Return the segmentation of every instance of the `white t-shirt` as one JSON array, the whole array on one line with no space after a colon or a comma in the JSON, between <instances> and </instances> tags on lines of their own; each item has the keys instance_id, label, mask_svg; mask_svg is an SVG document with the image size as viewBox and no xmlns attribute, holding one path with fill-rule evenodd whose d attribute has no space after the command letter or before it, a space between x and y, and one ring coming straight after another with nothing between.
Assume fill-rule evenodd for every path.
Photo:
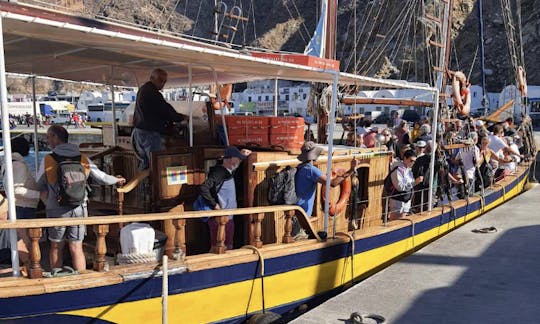
<instances>
[{"instance_id":1,"label":"white t-shirt","mask_svg":"<svg viewBox=\"0 0 540 324\"><path fill-rule=\"evenodd\" d=\"M475 145L473 145L473 146L467 149L460 149L459 153L458 153L463 161L463 165L468 179L474 179L475 175L475 172L476 168L473 162L474 162L474 157L476 161L480 161L480 149Z\"/></svg>"},{"instance_id":2,"label":"white t-shirt","mask_svg":"<svg viewBox=\"0 0 540 324\"><path fill-rule=\"evenodd\" d=\"M488 146L491 150L493 150L499 157L502 150L508 147L508 146L504 141L503 139L495 135L490 135L490 142Z\"/></svg>"}]
</instances>

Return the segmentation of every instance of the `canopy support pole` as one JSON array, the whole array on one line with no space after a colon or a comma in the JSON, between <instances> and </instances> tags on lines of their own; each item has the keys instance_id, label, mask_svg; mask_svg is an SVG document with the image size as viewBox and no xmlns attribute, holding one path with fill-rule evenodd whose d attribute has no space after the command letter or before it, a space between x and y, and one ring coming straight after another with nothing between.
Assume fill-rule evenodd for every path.
<instances>
[{"instance_id":1,"label":"canopy support pole","mask_svg":"<svg viewBox=\"0 0 540 324\"><path fill-rule=\"evenodd\" d=\"M330 72L333 76L332 98L331 101L331 110L329 118L329 132L327 137L328 147L328 155L326 175L325 201L324 208L324 232L323 236L328 233L329 209L331 181L332 169L333 142L333 138L335 126L335 114L337 103L337 92L339 77L339 72ZM333 236L335 236L335 232Z\"/></svg>"},{"instance_id":2,"label":"canopy support pole","mask_svg":"<svg viewBox=\"0 0 540 324\"><path fill-rule=\"evenodd\" d=\"M189 143L190 147L193 147L193 101L192 94L193 96L192 89L192 68L191 64L189 65L188 66L188 98L189 120Z\"/></svg>"},{"instance_id":3,"label":"canopy support pole","mask_svg":"<svg viewBox=\"0 0 540 324\"><path fill-rule=\"evenodd\" d=\"M36 90L36 84L35 86L36 77L34 74L31 78L32 82L32 93L33 111L34 133L34 148L35 158L34 156L35 162L35 171L36 179L37 179L39 168L39 153L38 130L38 120L37 113Z\"/></svg>"},{"instance_id":4,"label":"canopy support pole","mask_svg":"<svg viewBox=\"0 0 540 324\"><path fill-rule=\"evenodd\" d=\"M274 81L274 116L277 116L278 114L278 78L275 78Z\"/></svg>"},{"instance_id":5,"label":"canopy support pole","mask_svg":"<svg viewBox=\"0 0 540 324\"><path fill-rule=\"evenodd\" d=\"M111 64L110 69L110 83L111 99L112 119L112 126L113 130L112 134L113 138L113 146L117 146L117 127L116 116L115 101L114 80L113 82L114 74L114 68Z\"/></svg>"},{"instance_id":6,"label":"canopy support pole","mask_svg":"<svg viewBox=\"0 0 540 324\"><path fill-rule=\"evenodd\" d=\"M439 101L439 91L437 88L434 92L433 118L432 123L432 136L433 138L431 148L430 170L429 179L428 202L428 211L432 212L433 204L433 187L435 163L436 156L438 127L437 128L438 123Z\"/></svg>"},{"instance_id":7,"label":"canopy support pole","mask_svg":"<svg viewBox=\"0 0 540 324\"><path fill-rule=\"evenodd\" d=\"M16 215L14 189L13 169L10 131L7 92L7 88L5 64L4 39L3 36L3 19L0 15L0 91L1 105L2 129L2 136L4 147L4 153L5 181L4 186L8 202L8 219L12 222L16 221ZM19 257L17 247L17 236L16 229L9 229L10 238L12 271L13 276L20 276L19 261Z\"/></svg>"}]
</instances>

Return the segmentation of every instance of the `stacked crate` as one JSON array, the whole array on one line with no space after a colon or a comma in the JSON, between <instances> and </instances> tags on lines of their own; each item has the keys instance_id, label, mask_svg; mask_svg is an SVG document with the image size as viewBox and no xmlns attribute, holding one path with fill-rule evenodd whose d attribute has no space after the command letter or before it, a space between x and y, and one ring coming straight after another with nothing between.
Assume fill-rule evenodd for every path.
<instances>
[{"instance_id":1,"label":"stacked crate","mask_svg":"<svg viewBox=\"0 0 540 324\"><path fill-rule=\"evenodd\" d=\"M268 134L269 126L269 121L268 117L250 116L226 116L226 122L230 145L249 146L254 146L269 147L269 138Z\"/></svg>"},{"instance_id":2,"label":"stacked crate","mask_svg":"<svg viewBox=\"0 0 540 324\"><path fill-rule=\"evenodd\" d=\"M270 145L276 148L281 148L286 151L299 152L304 141L304 119L301 117L270 117L270 124L269 139Z\"/></svg>"}]
</instances>

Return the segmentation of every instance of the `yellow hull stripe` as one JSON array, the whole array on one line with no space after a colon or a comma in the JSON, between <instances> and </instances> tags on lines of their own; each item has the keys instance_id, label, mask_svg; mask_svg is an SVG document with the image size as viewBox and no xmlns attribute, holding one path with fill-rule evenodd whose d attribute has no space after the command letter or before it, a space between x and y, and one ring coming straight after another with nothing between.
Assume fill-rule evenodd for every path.
<instances>
[{"instance_id":1,"label":"yellow hull stripe","mask_svg":"<svg viewBox=\"0 0 540 324\"><path fill-rule=\"evenodd\" d=\"M169 296L168 300L169 320L174 323L204 323L242 316L262 309L261 280L256 279ZM266 309L306 299L344 285L351 280L351 258L347 257L322 264L311 266L274 275L264 278L265 292L265 303ZM412 237L355 255L354 274L358 277L379 267L383 264L402 255L431 240L480 215L480 209L455 220ZM148 324L161 322L161 298L148 299L114 305L65 312L62 314L68 314L84 316L120 323L143 323ZM503 197L485 206L485 211L494 208L505 200L513 197L520 193L526 181L526 177Z\"/></svg>"}]
</instances>

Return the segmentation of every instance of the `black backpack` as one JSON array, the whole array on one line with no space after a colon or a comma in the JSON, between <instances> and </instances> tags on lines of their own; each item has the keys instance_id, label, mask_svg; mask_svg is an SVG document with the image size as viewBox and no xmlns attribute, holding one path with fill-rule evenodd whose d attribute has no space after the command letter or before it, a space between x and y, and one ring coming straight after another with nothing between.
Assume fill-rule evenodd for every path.
<instances>
[{"instance_id":1,"label":"black backpack","mask_svg":"<svg viewBox=\"0 0 540 324\"><path fill-rule=\"evenodd\" d=\"M56 183L58 184L57 201L60 206L78 206L83 204L86 195L87 181L89 170L82 162L83 158L82 156L68 157L61 156L55 153L50 154L56 163Z\"/></svg>"},{"instance_id":2,"label":"black backpack","mask_svg":"<svg viewBox=\"0 0 540 324\"><path fill-rule=\"evenodd\" d=\"M289 166L286 166L285 168L270 178L268 193L268 200L271 205L284 205L282 204L291 205L296 204L298 200L296 195L295 186L295 176L297 169Z\"/></svg>"}]
</instances>

